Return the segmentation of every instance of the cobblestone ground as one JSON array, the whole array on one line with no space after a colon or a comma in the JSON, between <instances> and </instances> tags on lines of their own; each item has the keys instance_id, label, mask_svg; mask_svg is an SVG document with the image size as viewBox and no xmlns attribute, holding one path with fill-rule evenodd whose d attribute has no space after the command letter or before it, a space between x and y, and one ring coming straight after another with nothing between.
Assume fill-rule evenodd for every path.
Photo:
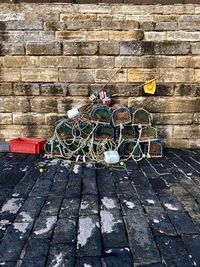
<instances>
[{"instance_id":1,"label":"cobblestone ground","mask_svg":"<svg viewBox=\"0 0 200 267\"><path fill-rule=\"evenodd\" d=\"M134 266L149 267L178 266L183 267L200 266L200 151L186 150L170 150L166 151L162 159L144 159L138 163L132 162L127 163L127 170L96 169L90 165L71 164L61 160L46 159L40 156L18 154L0 154L0 266L47 267L92 267L125 267ZM38 172L42 166L45 172Z\"/></svg>"}]
</instances>

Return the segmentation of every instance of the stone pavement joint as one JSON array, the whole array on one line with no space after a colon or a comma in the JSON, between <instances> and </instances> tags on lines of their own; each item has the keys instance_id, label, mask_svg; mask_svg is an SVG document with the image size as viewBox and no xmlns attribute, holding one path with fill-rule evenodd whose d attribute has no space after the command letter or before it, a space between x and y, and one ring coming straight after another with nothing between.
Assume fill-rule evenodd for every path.
<instances>
[{"instance_id":1,"label":"stone pavement joint","mask_svg":"<svg viewBox=\"0 0 200 267\"><path fill-rule=\"evenodd\" d=\"M169 267L174 266L181 267L200 266L200 150L174 149L165 149L163 158L151 159L144 159L138 163L131 161L127 162L126 169L95 168L88 164L69 163L59 159L47 159L41 155L30 155L5 153L0 155L0 266L11 267L102 267ZM45 172L40 172L38 168L43 168Z\"/></svg>"}]
</instances>

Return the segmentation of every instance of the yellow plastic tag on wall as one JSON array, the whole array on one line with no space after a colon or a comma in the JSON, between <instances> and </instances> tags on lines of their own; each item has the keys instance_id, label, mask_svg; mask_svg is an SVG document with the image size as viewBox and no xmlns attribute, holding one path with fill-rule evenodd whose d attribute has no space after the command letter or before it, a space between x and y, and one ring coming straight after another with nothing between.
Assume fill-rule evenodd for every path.
<instances>
[{"instance_id":1,"label":"yellow plastic tag on wall","mask_svg":"<svg viewBox=\"0 0 200 267\"><path fill-rule=\"evenodd\" d=\"M145 93L151 94L155 94L156 88L156 83L155 79L151 79L153 80L148 81L145 83L143 88L144 88Z\"/></svg>"}]
</instances>

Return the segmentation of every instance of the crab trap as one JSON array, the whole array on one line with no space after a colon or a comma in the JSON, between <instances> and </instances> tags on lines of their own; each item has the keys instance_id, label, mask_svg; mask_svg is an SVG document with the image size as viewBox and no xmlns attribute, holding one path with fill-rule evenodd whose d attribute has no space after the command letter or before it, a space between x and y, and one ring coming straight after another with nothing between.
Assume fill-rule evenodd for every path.
<instances>
[{"instance_id":1,"label":"crab trap","mask_svg":"<svg viewBox=\"0 0 200 267\"><path fill-rule=\"evenodd\" d=\"M117 128L116 131L116 139L119 139L121 135L122 139L127 140L136 140L138 137L138 129L137 131L136 126L128 125L123 125L123 128Z\"/></svg>"},{"instance_id":2,"label":"crab trap","mask_svg":"<svg viewBox=\"0 0 200 267\"><path fill-rule=\"evenodd\" d=\"M120 145L119 150L119 152L120 156L126 158L130 156L131 154L133 158L140 158L141 156L141 149L140 144L136 143L138 142L132 141L125 141Z\"/></svg>"},{"instance_id":3,"label":"crab trap","mask_svg":"<svg viewBox=\"0 0 200 267\"><path fill-rule=\"evenodd\" d=\"M94 106L91 111L90 116L91 123L92 122L96 123L98 122L100 124L110 124L111 116L110 108L108 106L104 105L94 105Z\"/></svg>"},{"instance_id":4,"label":"crab trap","mask_svg":"<svg viewBox=\"0 0 200 267\"><path fill-rule=\"evenodd\" d=\"M119 125L127 124L131 122L131 116L130 111L126 106L120 105L115 105L111 117L112 123L114 127L121 126Z\"/></svg>"},{"instance_id":5,"label":"crab trap","mask_svg":"<svg viewBox=\"0 0 200 267\"><path fill-rule=\"evenodd\" d=\"M44 149L47 154L55 155L59 155L63 153L63 148L59 142L55 140L50 140L46 142L44 146Z\"/></svg>"},{"instance_id":6,"label":"crab trap","mask_svg":"<svg viewBox=\"0 0 200 267\"><path fill-rule=\"evenodd\" d=\"M56 126L56 133L59 138L63 141L69 140L73 140L75 137L79 135L78 130L74 128L65 122L62 122Z\"/></svg>"},{"instance_id":7,"label":"crab trap","mask_svg":"<svg viewBox=\"0 0 200 267\"><path fill-rule=\"evenodd\" d=\"M153 127L149 126L150 127L145 127L141 129L140 140L141 142L153 140L157 139L157 129Z\"/></svg>"},{"instance_id":8,"label":"crab trap","mask_svg":"<svg viewBox=\"0 0 200 267\"><path fill-rule=\"evenodd\" d=\"M132 114L132 123L133 125L137 125L146 126L151 125L151 116L149 112L142 108L135 110Z\"/></svg>"},{"instance_id":9,"label":"crab trap","mask_svg":"<svg viewBox=\"0 0 200 267\"><path fill-rule=\"evenodd\" d=\"M93 129L94 126L92 124L83 122L80 122L78 126L78 129L80 133L80 137L85 139L86 138L92 133Z\"/></svg>"},{"instance_id":10,"label":"crab trap","mask_svg":"<svg viewBox=\"0 0 200 267\"><path fill-rule=\"evenodd\" d=\"M95 130L95 140L99 140L101 141L106 139L109 140L113 140L115 136L114 128L112 126L108 125L98 125Z\"/></svg>"},{"instance_id":11,"label":"crab trap","mask_svg":"<svg viewBox=\"0 0 200 267\"><path fill-rule=\"evenodd\" d=\"M144 144L144 152L147 157L154 157L154 158L158 157L162 157L163 153L163 148L162 144L160 140L156 140L158 141L151 141L146 144Z\"/></svg>"}]
</instances>

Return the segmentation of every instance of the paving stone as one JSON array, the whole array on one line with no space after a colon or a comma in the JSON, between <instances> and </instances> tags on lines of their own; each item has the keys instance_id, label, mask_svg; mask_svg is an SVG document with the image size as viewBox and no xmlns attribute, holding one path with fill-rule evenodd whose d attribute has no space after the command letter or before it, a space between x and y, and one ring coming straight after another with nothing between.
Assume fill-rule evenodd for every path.
<instances>
[{"instance_id":1,"label":"paving stone","mask_svg":"<svg viewBox=\"0 0 200 267\"><path fill-rule=\"evenodd\" d=\"M66 267L70 267L74 266L75 260L75 246L71 244L55 244L50 247L50 249L48 259L46 266L49 267L53 267L58 266L56 267L61 267L65 266Z\"/></svg>"},{"instance_id":2,"label":"paving stone","mask_svg":"<svg viewBox=\"0 0 200 267\"><path fill-rule=\"evenodd\" d=\"M162 207L148 206L145 207L145 212L147 213L147 217L149 222L149 224L155 235L159 234L162 235L176 236L177 234L177 233L173 225L169 219L168 215L167 215Z\"/></svg>"},{"instance_id":3,"label":"paving stone","mask_svg":"<svg viewBox=\"0 0 200 267\"><path fill-rule=\"evenodd\" d=\"M138 186L149 187L149 182L146 176L144 176L143 172L140 170L135 170L133 171L128 174L128 176L133 183L136 187Z\"/></svg>"},{"instance_id":4,"label":"paving stone","mask_svg":"<svg viewBox=\"0 0 200 267\"><path fill-rule=\"evenodd\" d=\"M102 191L105 192L115 192L114 178L109 171L109 170L104 169L106 170L97 170L97 178L98 190L102 192Z\"/></svg>"},{"instance_id":5,"label":"paving stone","mask_svg":"<svg viewBox=\"0 0 200 267\"><path fill-rule=\"evenodd\" d=\"M36 219L38 216L44 204L45 200L44 198L40 197L29 197L24 203L24 204L21 209L19 214L18 215L15 220L17 222L23 222L24 217L23 214L25 213L29 215L32 219Z\"/></svg>"},{"instance_id":6,"label":"paving stone","mask_svg":"<svg viewBox=\"0 0 200 267\"><path fill-rule=\"evenodd\" d=\"M192 261L194 266L199 266L200 264L200 252L199 248L200 244L200 235L183 235L182 238L187 250L189 253L191 260Z\"/></svg>"},{"instance_id":7,"label":"paving stone","mask_svg":"<svg viewBox=\"0 0 200 267\"><path fill-rule=\"evenodd\" d=\"M61 166L59 165L56 173L54 177L54 181L60 182L61 181L68 181L69 177L69 168L68 170L66 166L62 166L62 164L65 164L61 162Z\"/></svg>"},{"instance_id":8,"label":"paving stone","mask_svg":"<svg viewBox=\"0 0 200 267\"><path fill-rule=\"evenodd\" d=\"M83 171L82 188L82 194L86 194L89 195L87 194L97 195L97 189L96 174L96 170L94 169L89 168L85 168Z\"/></svg>"},{"instance_id":9,"label":"paving stone","mask_svg":"<svg viewBox=\"0 0 200 267\"><path fill-rule=\"evenodd\" d=\"M117 193L120 194L124 192L130 193L135 191L132 185L131 181L127 180L123 181L125 180L118 182L120 183L115 183Z\"/></svg>"},{"instance_id":10,"label":"paving stone","mask_svg":"<svg viewBox=\"0 0 200 267\"><path fill-rule=\"evenodd\" d=\"M65 218L63 219L59 219L56 224L54 231L53 238L53 242L56 243L75 243L76 239L76 235L77 221L76 219L69 219Z\"/></svg>"},{"instance_id":11,"label":"paving stone","mask_svg":"<svg viewBox=\"0 0 200 267\"><path fill-rule=\"evenodd\" d=\"M101 224L101 228L103 240L104 247L108 248L109 247L124 247L128 246L128 244L127 235L122 216L121 215L119 210L101 210L100 214Z\"/></svg>"},{"instance_id":12,"label":"paving stone","mask_svg":"<svg viewBox=\"0 0 200 267\"><path fill-rule=\"evenodd\" d=\"M163 267L167 266L162 263L156 263L154 264L142 264L136 265L139 267Z\"/></svg>"},{"instance_id":13,"label":"paving stone","mask_svg":"<svg viewBox=\"0 0 200 267\"><path fill-rule=\"evenodd\" d=\"M115 266L132 267L134 262L133 261L132 255L129 248L127 247L123 248L110 248L105 250L106 255L105 256L102 260L103 266L111 267Z\"/></svg>"},{"instance_id":14,"label":"paving stone","mask_svg":"<svg viewBox=\"0 0 200 267\"><path fill-rule=\"evenodd\" d=\"M11 267L16 267L17 262L8 262L2 261L1 263L0 261L0 266Z\"/></svg>"},{"instance_id":15,"label":"paving stone","mask_svg":"<svg viewBox=\"0 0 200 267\"><path fill-rule=\"evenodd\" d=\"M62 200L62 196L61 198L58 194L58 197L51 197L53 196L48 197L44 206L42 209L41 214L43 216L57 216L59 212L61 206Z\"/></svg>"},{"instance_id":16,"label":"paving stone","mask_svg":"<svg viewBox=\"0 0 200 267\"><path fill-rule=\"evenodd\" d=\"M128 234L128 237L131 250L133 255L134 261L138 263L147 262L152 263L161 261L160 260L160 255L152 234L147 222L145 216L139 213L136 213L135 216L124 216L125 223Z\"/></svg>"},{"instance_id":17,"label":"paving stone","mask_svg":"<svg viewBox=\"0 0 200 267\"><path fill-rule=\"evenodd\" d=\"M168 210L167 212L172 223L176 229L179 234L193 234L197 233L200 234L199 230L196 227L194 223L187 213L183 212L179 212L173 211Z\"/></svg>"},{"instance_id":18,"label":"paving stone","mask_svg":"<svg viewBox=\"0 0 200 267\"><path fill-rule=\"evenodd\" d=\"M140 202L135 196L124 194L119 196L120 203L123 214L123 215L132 216L137 212L135 211L143 211L143 207L141 206Z\"/></svg>"},{"instance_id":19,"label":"paving stone","mask_svg":"<svg viewBox=\"0 0 200 267\"><path fill-rule=\"evenodd\" d=\"M19 257L22 250L29 236L32 229L33 225L32 223L15 223L8 227L5 235L0 244L0 261L16 261Z\"/></svg>"},{"instance_id":20,"label":"paving stone","mask_svg":"<svg viewBox=\"0 0 200 267\"><path fill-rule=\"evenodd\" d=\"M156 239L158 243L159 247L161 251L162 256L167 266L171 266L184 267L193 266L192 263L192 262L185 248L183 241L178 237L158 236Z\"/></svg>"},{"instance_id":21,"label":"paving stone","mask_svg":"<svg viewBox=\"0 0 200 267\"><path fill-rule=\"evenodd\" d=\"M76 198L72 199L74 198L66 198L68 199L64 199L62 203L59 215L59 218L74 218L78 217L79 212L80 200L81 199Z\"/></svg>"},{"instance_id":22,"label":"paving stone","mask_svg":"<svg viewBox=\"0 0 200 267\"><path fill-rule=\"evenodd\" d=\"M159 178L149 179L149 181L154 191L156 191L166 189L169 187L168 183L165 182L163 178L162 180L160 176Z\"/></svg>"},{"instance_id":23,"label":"paving stone","mask_svg":"<svg viewBox=\"0 0 200 267\"><path fill-rule=\"evenodd\" d=\"M66 189L67 181L62 181L58 182L54 182L49 193L49 195L56 196L60 196L64 197L66 192Z\"/></svg>"},{"instance_id":24,"label":"paving stone","mask_svg":"<svg viewBox=\"0 0 200 267\"><path fill-rule=\"evenodd\" d=\"M99 212L99 203L98 203L99 201L97 196L91 195L83 195L81 200L80 211L80 216L96 214L100 213Z\"/></svg>"},{"instance_id":25,"label":"paving stone","mask_svg":"<svg viewBox=\"0 0 200 267\"><path fill-rule=\"evenodd\" d=\"M99 194L100 200L100 206L102 210L106 210L115 209L119 210L120 208L118 199L117 194L111 193L103 194L103 192L100 196Z\"/></svg>"},{"instance_id":26,"label":"paving stone","mask_svg":"<svg viewBox=\"0 0 200 267\"><path fill-rule=\"evenodd\" d=\"M52 186L52 181L48 179L38 179L36 183L32 189L30 193L30 196L33 197L47 197Z\"/></svg>"},{"instance_id":27,"label":"paving stone","mask_svg":"<svg viewBox=\"0 0 200 267\"><path fill-rule=\"evenodd\" d=\"M99 217L96 215L91 215L89 216L83 216L79 217L78 229L77 246L77 255L78 257L89 256L100 256L102 252L101 253L102 248L101 239L100 228L100 224Z\"/></svg>"},{"instance_id":28,"label":"paving stone","mask_svg":"<svg viewBox=\"0 0 200 267\"><path fill-rule=\"evenodd\" d=\"M71 198L80 198L81 192L81 174L80 176L78 175L72 174L70 173L68 182L66 186L66 190L65 195L67 198L73 197Z\"/></svg>"},{"instance_id":29,"label":"paving stone","mask_svg":"<svg viewBox=\"0 0 200 267\"><path fill-rule=\"evenodd\" d=\"M75 267L82 267L89 266L102 267L101 260L101 258L99 257L80 257L82 258L77 258L76 261Z\"/></svg>"},{"instance_id":30,"label":"paving stone","mask_svg":"<svg viewBox=\"0 0 200 267\"><path fill-rule=\"evenodd\" d=\"M44 217L40 217L36 220L33 231L33 237L36 238L51 238L53 231L55 225L57 220L57 216L42 216Z\"/></svg>"},{"instance_id":31,"label":"paving stone","mask_svg":"<svg viewBox=\"0 0 200 267\"><path fill-rule=\"evenodd\" d=\"M45 266L45 264L47 257L49 249L50 244L50 240L46 239L37 239L31 238L28 243L26 248L26 252L24 257L23 258L22 264L21 267L29 266L31 267L35 266L40 267Z\"/></svg>"}]
</instances>

